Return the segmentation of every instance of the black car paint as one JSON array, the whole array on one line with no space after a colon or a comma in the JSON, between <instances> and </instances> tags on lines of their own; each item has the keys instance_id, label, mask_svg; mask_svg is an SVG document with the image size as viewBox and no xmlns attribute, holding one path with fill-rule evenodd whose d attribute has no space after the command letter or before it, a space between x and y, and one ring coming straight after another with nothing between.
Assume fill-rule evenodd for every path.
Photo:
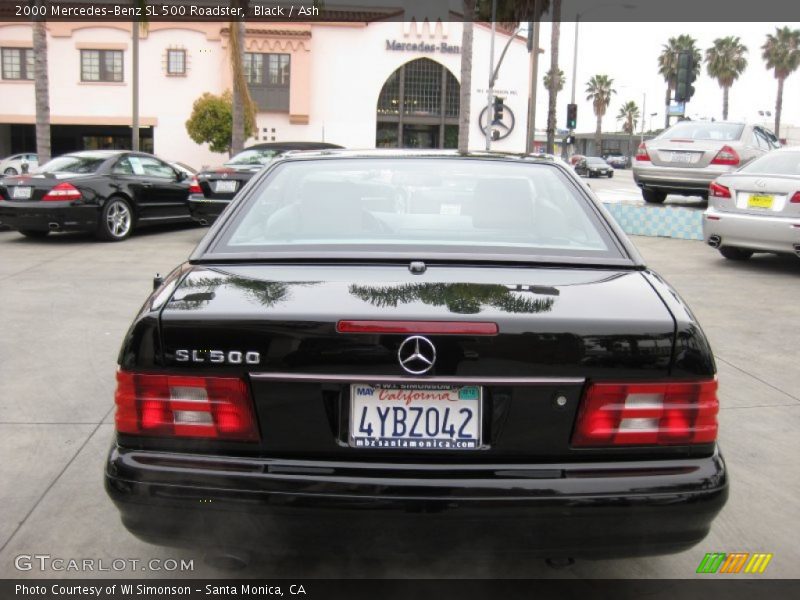
<instances>
[{"instance_id":1,"label":"black car paint","mask_svg":"<svg viewBox=\"0 0 800 600\"><path fill-rule=\"evenodd\" d=\"M189 207L193 219L202 224L209 224L214 222L237 194L241 192L248 181L263 168L263 165L243 165L227 164L215 169L204 169L196 175L202 194L190 194L189 199ZM278 156L287 152L296 151L335 149L341 149L341 146L322 142L277 142L271 143L257 144L244 149L243 151L259 149L272 150L278 152ZM220 181L234 181L238 184L236 190L231 193L217 192L213 187Z\"/></svg>"},{"instance_id":2,"label":"black car paint","mask_svg":"<svg viewBox=\"0 0 800 600\"><path fill-rule=\"evenodd\" d=\"M713 356L698 323L673 288L646 267L630 243L612 222L627 264L604 266L494 263L476 255L471 261L429 261L423 274L412 274L407 261L341 260L296 261L261 259L237 262L213 256L214 240L234 217L233 210L211 230L188 262L178 267L148 299L128 332L119 356L120 368L131 371L244 376L250 383L262 437L261 444L164 439L118 435L106 467L106 487L130 531L146 540L170 544L202 542L257 547L262 534L291 545L320 536L332 543L378 530L393 533L400 544L414 540L413 533L461 541L464 549L494 538L510 548L548 555L597 556L657 554L685 549L702 539L728 496L728 475L716 445L613 448L573 448L568 441L586 382L711 379L716 373ZM405 335L336 333L336 321L349 318L488 321L499 324L498 336L430 336L444 357L432 376L446 378L469 377L485 382L484 449L471 453L397 452L348 447L349 384L329 375L352 375L352 382L382 377L406 380L396 362L396 348ZM264 359L258 366L192 364L177 366L173 355L178 347L256 350ZM525 383L499 381L502 377L527 378ZM199 498L208 499L210 507L199 507ZM564 407L553 401L565 395Z\"/></svg>"},{"instance_id":3,"label":"black car paint","mask_svg":"<svg viewBox=\"0 0 800 600\"><path fill-rule=\"evenodd\" d=\"M191 221L187 203L189 180L177 173L174 180L156 177L116 174L111 171L118 161L130 156L153 156L148 154L122 151L105 151L108 157L93 174L42 173L7 177L0 181L0 222L19 230L46 231L50 230L67 231L96 231L102 210L110 198L121 197L128 201L133 209L136 227L148 224ZM42 201L43 197L56 185L67 181L80 191L82 199L74 201ZM33 186L31 200L12 200L10 188L17 185Z\"/></svg>"}]
</instances>

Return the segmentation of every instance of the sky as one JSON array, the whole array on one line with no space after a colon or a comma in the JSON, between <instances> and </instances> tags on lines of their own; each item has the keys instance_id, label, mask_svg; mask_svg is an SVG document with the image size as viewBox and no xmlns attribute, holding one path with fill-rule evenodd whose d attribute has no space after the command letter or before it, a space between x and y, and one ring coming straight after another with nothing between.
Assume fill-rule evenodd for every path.
<instances>
[{"instance_id":1,"label":"sky","mask_svg":"<svg viewBox=\"0 0 800 600\"><path fill-rule=\"evenodd\" d=\"M593 132L596 122L590 102L586 101L585 84L593 74L605 74L612 78L617 91L603 120L603 131L620 130L621 124L615 119L623 102L633 99L646 117L645 128L663 126L666 84L658 73L657 58L668 38L687 33L695 38L703 56L716 38L731 35L739 36L749 51L747 69L731 88L729 102L729 119L757 122L773 127L777 84L772 71L767 69L760 52L768 33L774 33L776 27L786 25L800 30L800 23L616 23L580 22L577 73L578 132ZM722 117L722 89L707 75L705 61L694 85L696 92L687 107L687 116L694 119ZM558 127L565 127L566 107L571 94L575 22L562 21L559 48L559 64L566 77L565 87L558 97ZM536 128L545 128L547 93L540 79L550 66L551 23L542 23L540 33L540 47L546 51L540 55ZM800 69L785 81L781 125L800 126ZM758 110L772 112L772 117L759 116ZM642 110L643 96L646 96L646 107Z\"/></svg>"}]
</instances>

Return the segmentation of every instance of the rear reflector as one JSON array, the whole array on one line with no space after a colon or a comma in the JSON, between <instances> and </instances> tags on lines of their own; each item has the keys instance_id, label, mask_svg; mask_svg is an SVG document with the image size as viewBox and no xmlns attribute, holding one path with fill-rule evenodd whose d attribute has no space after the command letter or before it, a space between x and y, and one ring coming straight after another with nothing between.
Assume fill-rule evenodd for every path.
<instances>
[{"instance_id":1,"label":"rear reflector","mask_svg":"<svg viewBox=\"0 0 800 600\"><path fill-rule=\"evenodd\" d=\"M399 321L377 320L342 320L337 323L337 332L342 333L413 334L470 335L498 335L498 327L496 323L490 322L427 321Z\"/></svg>"},{"instance_id":2,"label":"rear reflector","mask_svg":"<svg viewBox=\"0 0 800 600\"><path fill-rule=\"evenodd\" d=\"M195 377L141 374L119 370L117 374L117 388L115 396L116 410L115 420L117 431L126 434L175 437L210 438L240 441L257 441L259 437L253 406L246 383L240 378L210 377Z\"/></svg>"},{"instance_id":3,"label":"rear reflector","mask_svg":"<svg viewBox=\"0 0 800 600\"><path fill-rule=\"evenodd\" d=\"M666 383L599 383L590 385L581 403L571 444L576 447L607 447L611 446L704 444L716 441L718 427L716 418L719 408L716 392L718 383L716 379L698 382Z\"/></svg>"},{"instance_id":4,"label":"rear reflector","mask_svg":"<svg viewBox=\"0 0 800 600\"><path fill-rule=\"evenodd\" d=\"M725 198L729 199L732 197L731 194L730 189L725 186L719 184L715 182L712 182L709 187L709 196L717 198Z\"/></svg>"},{"instance_id":5,"label":"rear reflector","mask_svg":"<svg viewBox=\"0 0 800 600\"><path fill-rule=\"evenodd\" d=\"M637 161L649 161L651 160L648 153L646 146L643 141L638 147L635 157Z\"/></svg>"},{"instance_id":6,"label":"rear reflector","mask_svg":"<svg viewBox=\"0 0 800 600\"><path fill-rule=\"evenodd\" d=\"M711 164L718 165L738 165L740 161L740 158L738 154L734 149L727 145L724 145L711 162Z\"/></svg>"},{"instance_id":7,"label":"rear reflector","mask_svg":"<svg viewBox=\"0 0 800 600\"><path fill-rule=\"evenodd\" d=\"M67 182L62 182L53 187L42 199L44 201L72 201L81 199L81 194L79 190L71 184Z\"/></svg>"}]
</instances>

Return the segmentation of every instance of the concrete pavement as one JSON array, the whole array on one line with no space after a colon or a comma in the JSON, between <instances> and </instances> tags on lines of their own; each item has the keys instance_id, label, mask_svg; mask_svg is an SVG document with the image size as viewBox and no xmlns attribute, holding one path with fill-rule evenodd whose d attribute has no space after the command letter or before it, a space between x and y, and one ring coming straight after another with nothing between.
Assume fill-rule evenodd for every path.
<instances>
[{"instance_id":1,"label":"concrete pavement","mask_svg":"<svg viewBox=\"0 0 800 600\"><path fill-rule=\"evenodd\" d=\"M14 232L0 232L0 475L0 577L166 576L327 577L692 577L705 552L770 552L775 555L763 577L796 577L800 553L800 469L797 458L800 447L800 372L796 361L800 326L800 303L796 302L800 260L761 255L746 263L731 263L700 242L652 238L633 238L648 262L674 285L697 313L717 356L721 389L721 443L732 477L731 499L705 541L687 552L671 556L626 560L585 561L556 572L539 561L526 561L494 551L468 561L386 554L365 556L356 552L315 558L305 555L302 548L288 549L286 555L268 557L240 572L226 574L202 563L203 552L161 548L138 541L126 532L102 487L103 462L113 434L114 362L127 326L148 293L154 273L166 273L186 257L206 230L190 228L145 232L119 244L99 244L88 236L53 236L41 241L28 240ZM181 574L128 568L118 572L84 573L15 569L15 557L37 553L68 559L148 559L193 559L195 569Z\"/></svg>"}]
</instances>

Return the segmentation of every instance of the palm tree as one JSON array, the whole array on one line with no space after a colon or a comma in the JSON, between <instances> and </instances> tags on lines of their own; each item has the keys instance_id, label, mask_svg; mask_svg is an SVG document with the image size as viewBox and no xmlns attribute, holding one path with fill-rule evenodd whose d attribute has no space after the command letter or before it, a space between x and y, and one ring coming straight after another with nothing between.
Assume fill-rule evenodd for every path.
<instances>
[{"instance_id":1,"label":"palm tree","mask_svg":"<svg viewBox=\"0 0 800 600\"><path fill-rule=\"evenodd\" d=\"M800 66L800 30L792 30L788 27L776 28L775 34L768 34L766 43L762 46L762 55L768 69L773 69L775 77L778 81L778 88L776 100L775 119L775 135L780 137L780 124L782 105L783 88L785 79Z\"/></svg>"},{"instance_id":2,"label":"palm tree","mask_svg":"<svg viewBox=\"0 0 800 600\"><path fill-rule=\"evenodd\" d=\"M468 152L471 108L471 98L472 82L471 84L473 41L473 23L475 11L475 0L463 0L463 8L464 14L461 50L461 63L459 105L459 121L458 148L459 152L464 153Z\"/></svg>"},{"instance_id":3,"label":"palm tree","mask_svg":"<svg viewBox=\"0 0 800 600\"><path fill-rule=\"evenodd\" d=\"M554 153L556 125L556 108L558 91L556 79L551 79L548 89L549 93L548 98L548 109L547 132L546 151L549 155ZM550 72L555 74L559 69L558 64L560 29L561 7L561 0L553 0L552 5L551 53L551 61Z\"/></svg>"},{"instance_id":4,"label":"palm tree","mask_svg":"<svg viewBox=\"0 0 800 600\"><path fill-rule=\"evenodd\" d=\"M586 94L587 92L587 100L592 101L594 112L597 118L595 137L595 150L597 154L601 154L601 149L602 119L610 103L612 95L616 93L612 86L614 80L603 74L599 74L592 77L587 83Z\"/></svg>"},{"instance_id":5,"label":"palm tree","mask_svg":"<svg viewBox=\"0 0 800 600\"><path fill-rule=\"evenodd\" d=\"M632 138L640 117L640 113L637 104L633 101L628 101L621 107L617 116L617 121L623 121L623 131L628 134L628 156L630 156L632 151Z\"/></svg>"},{"instance_id":6,"label":"palm tree","mask_svg":"<svg viewBox=\"0 0 800 600\"><path fill-rule=\"evenodd\" d=\"M51 146L50 115L47 37L46 22L40 17L35 17L33 25L34 82L35 89L36 133L36 141L38 160L38 164L43 165L51 159ZM42 2L37 2L38 6L43 6Z\"/></svg>"},{"instance_id":7,"label":"palm tree","mask_svg":"<svg viewBox=\"0 0 800 600\"><path fill-rule=\"evenodd\" d=\"M707 72L710 77L716 79L723 91L723 107L722 116L723 120L728 120L729 90L733 83L743 72L748 64L745 55L748 51L747 47L742 44L738 36L729 36L715 39L712 46L706 50L706 56Z\"/></svg>"},{"instance_id":8,"label":"palm tree","mask_svg":"<svg viewBox=\"0 0 800 600\"><path fill-rule=\"evenodd\" d=\"M249 134L249 124L255 124L255 105L250 95L244 65L245 40L246 32L244 20L230 20L229 25L229 57L233 83L231 155L236 154L243 149L245 141ZM230 0L231 8L240 7L242 13L247 14L248 0Z\"/></svg>"},{"instance_id":9,"label":"palm tree","mask_svg":"<svg viewBox=\"0 0 800 600\"><path fill-rule=\"evenodd\" d=\"M672 92L676 86L677 68L677 54L681 51L688 51L692 53L693 61L693 70L696 77L700 73L702 57L700 51L695 46L696 40L688 35L683 34L676 37L669 38L668 43L662 46L662 51L658 58L659 73L663 76L667 84L665 103L665 127L669 127L669 108Z\"/></svg>"},{"instance_id":10,"label":"palm tree","mask_svg":"<svg viewBox=\"0 0 800 600\"><path fill-rule=\"evenodd\" d=\"M556 89L558 92L562 91L565 84L565 75L562 69L559 68L557 72L557 77L555 83L556 85ZM552 73L553 72L549 71L543 76L543 83L546 89L550 90Z\"/></svg>"}]
</instances>

